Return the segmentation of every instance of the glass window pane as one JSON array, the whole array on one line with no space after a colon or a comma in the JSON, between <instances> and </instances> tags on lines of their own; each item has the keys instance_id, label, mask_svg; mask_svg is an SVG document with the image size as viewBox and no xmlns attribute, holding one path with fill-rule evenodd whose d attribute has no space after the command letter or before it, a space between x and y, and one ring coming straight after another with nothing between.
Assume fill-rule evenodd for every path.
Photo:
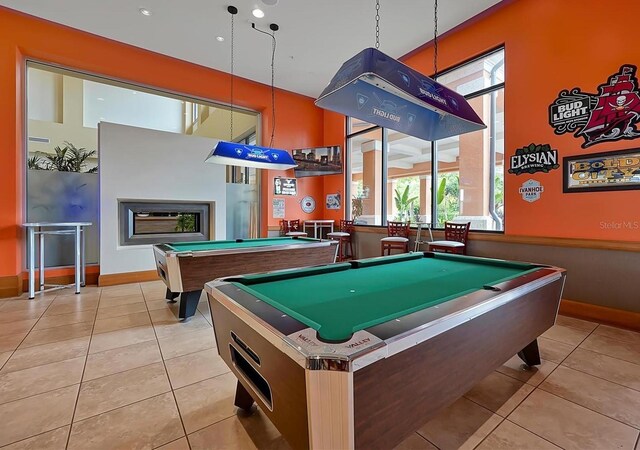
<instances>
[{"instance_id":1,"label":"glass window pane","mask_svg":"<svg viewBox=\"0 0 640 450\"><path fill-rule=\"evenodd\" d=\"M437 203L437 227L444 227L444 221L471 222L471 230L503 230L504 205L503 201L504 197L503 186L504 162L503 89L468 100L470 104L487 125L487 129L441 140L437 142L436 150L438 162L437 186L438 190Z\"/></svg>"},{"instance_id":2,"label":"glass window pane","mask_svg":"<svg viewBox=\"0 0 640 450\"><path fill-rule=\"evenodd\" d=\"M467 95L504 82L505 81L504 60L504 50L502 49L476 60L472 61L457 68L438 76L437 81L451 89L463 95Z\"/></svg>"},{"instance_id":3,"label":"glass window pane","mask_svg":"<svg viewBox=\"0 0 640 450\"><path fill-rule=\"evenodd\" d=\"M394 131L388 130L388 143L387 210L387 220L418 222L431 222L431 181L432 173L431 150L431 142L423 140Z\"/></svg>"},{"instance_id":4,"label":"glass window pane","mask_svg":"<svg viewBox=\"0 0 640 450\"><path fill-rule=\"evenodd\" d=\"M349 117L347 134L352 134L371 128L376 127L376 125L369 123L357 118Z\"/></svg>"},{"instance_id":5,"label":"glass window pane","mask_svg":"<svg viewBox=\"0 0 640 450\"><path fill-rule=\"evenodd\" d=\"M350 151L351 196L350 205L351 218L359 224L382 225L382 197L383 193L382 178L382 131L379 127L369 132L348 139L348 147Z\"/></svg>"}]
</instances>

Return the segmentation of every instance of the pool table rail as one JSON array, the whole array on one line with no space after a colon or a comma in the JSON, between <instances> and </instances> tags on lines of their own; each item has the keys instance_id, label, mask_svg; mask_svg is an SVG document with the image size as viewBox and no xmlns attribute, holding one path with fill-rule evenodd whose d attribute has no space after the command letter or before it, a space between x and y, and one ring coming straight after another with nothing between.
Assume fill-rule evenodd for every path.
<instances>
[{"instance_id":1,"label":"pool table rail","mask_svg":"<svg viewBox=\"0 0 640 450\"><path fill-rule=\"evenodd\" d=\"M233 284L245 276L235 276L217 279L206 284L205 290L218 301L268 336L270 341L306 369L319 370L357 371L379 360L392 356L517 299L549 284L560 283L562 292L565 276L564 269L548 266L538 265L538 270L526 273L515 278L495 284L452 300L355 332L347 342L332 343L321 340L314 329L286 314ZM557 299L556 312L559 307L560 294Z\"/></svg>"}]
</instances>

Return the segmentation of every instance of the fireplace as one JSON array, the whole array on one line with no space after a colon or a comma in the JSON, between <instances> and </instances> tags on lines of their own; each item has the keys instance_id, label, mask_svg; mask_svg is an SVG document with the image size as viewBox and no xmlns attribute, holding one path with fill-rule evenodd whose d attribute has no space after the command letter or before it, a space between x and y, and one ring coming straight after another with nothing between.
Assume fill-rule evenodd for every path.
<instances>
[{"instance_id":1,"label":"fireplace","mask_svg":"<svg viewBox=\"0 0 640 450\"><path fill-rule=\"evenodd\" d=\"M213 222L211 215L213 210L213 204L204 202L161 201L149 200L119 200L119 229L120 245L126 246L131 245L152 244L170 242L181 242L210 240L212 235L211 229Z\"/></svg>"}]
</instances>

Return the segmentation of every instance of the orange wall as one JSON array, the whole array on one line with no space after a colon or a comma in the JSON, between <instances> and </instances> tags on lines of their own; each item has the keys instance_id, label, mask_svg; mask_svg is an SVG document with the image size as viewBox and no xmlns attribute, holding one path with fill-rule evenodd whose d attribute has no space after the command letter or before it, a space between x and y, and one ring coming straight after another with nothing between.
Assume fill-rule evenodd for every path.
<instances>
[{"instance_id":1,"label":"orange wall","mask_svg":"<svg viewBox=\"0 0 640 450\"><path fill-rule=\"evenodd\" d=\"M505 114L505 158L515 155L515 149L532 143L553 145L561 157L640 147L640 140L597 144L587 149L580 148L583 141L568 134L557 136L548 122L548 108L561 90L579 87L586 92L592 93L625 63L640 66L640 49L632 39L633 22L618 21L613 25L606 21L599 25L597 17L624 17L637 9L637 0L618 0L614 3L597 0L514 0L504 2L446 34L439 41L438 70L456 65L503 45L506 53ZM505 234L512 235L580 238L606 240L640 241L640 229L607 229L602 223L640 222L640 190L562 194L562 167L547 174L519 175L505 174ZM407 64L425 74L433 74L433 48L430 42L401 59ZM545 187L541 199L533 203L524 202L517 189L529 178L539 181ZM325 138L338 135L327 130L345 125L328 120L325 114ZM338 182L328 181L324 192L337 189Z\"/></svg>"},{"instance_id":2,"label":"orange wall","mask_svg":"<svg viewBox=\"0 0 640 450\"><path fill-rule=\"evenodd\" d=\"M25 59L29 58L51 63L202 98L228 102L230 89L230 75L103 38L19 13L0 7L0 91L2 95L0 106L0 165L2 172L0 179L1 206L0 215L0 276L14 276L21 272L23 231L20 226L23 221L23 145L22 86L25 74ZM323 138L323 112L313 104L313 99L277 89L276 96L276 113L277 125L275 146L285 149L321 145ZM262 142L267 142L271 132L271 100L269 87L252 81L236 78L234 104L262 112ZM300 197L308 193L320 199L322 192L322 181L318 179L300 183ZM269 218L271 208L262 208L262 234L266 235L267 226L278 222ZM270 189L263 189L262 205L271 205L272 185ZM272 175L263 176L263 186L272 183Z\"/></svg>"},{"instance_id":3,"label":"orange wall","mask_svg":"<svg viewBox=\"0 0 640 450\"><path fill-rule=\"evenodd\" d=\"M592 93L625 63L640 65L640 50L631 37L633 28L632 21L618 20L613 28L608 21L598 22L598 18L627 16L637 9L637 0L618 0L612 3L599 0L514 0L444 36L439 42L439 68L450 67L501 45L505 47L506 78L505 89L505 158L512 156L517 148L533 143L551 145L561 157L640 147L640 140L597 144L584 150L580 147L583 141L568 134L557 136L548 122L548 108L561 90L579 87L586 92ZM640 241L640 229L607 229L601 223L640 222L640 190L562 194L562 167L547 174L519 175L506 174L505 189L506 234L515 235L582 238L606 240ZM406 63L424 73L431 74L433 70L432 46L414 52L405 59ZM539 181L545 187L541 199L533 203L524 202L517 190L529 178Z\"/></svg>"}]
</instances>

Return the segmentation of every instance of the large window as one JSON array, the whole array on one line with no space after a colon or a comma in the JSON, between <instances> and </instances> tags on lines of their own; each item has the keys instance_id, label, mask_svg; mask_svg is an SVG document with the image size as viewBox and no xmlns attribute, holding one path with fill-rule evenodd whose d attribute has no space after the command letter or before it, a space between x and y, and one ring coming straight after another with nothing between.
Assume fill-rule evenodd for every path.
<instances>
[{"instance_id":1,"label":"large window","mask_svg":"<svg viewBox=\"0 0 640 450\"><path fill-rule=\"evenodd\" d=\"M257 113L234 107L234 135L230 136L230 109L226 106L202 101L144 87L33 62L29 62L27 68L26 100L27 104L26 187L26 220L32 222L57 222L84 221L94 223L86 232L86 250L87 264L99 262L99 194L98 175L100 168L100 151L98 139L98 124L107 122L147 129L207 138L230 140L252 144L256 144ZM259 171L255 169L237 170L231 167L228 172L227 204L228 216L233 212L234 222L227 227L230 238L257 237L259 228ZM55 236L46 241L45 265L49 267L73 264L73 254L61 251L68 246L69 236ZM174 218L162 223L171 227L189 228L188 224L194 221L194 216L173 214ZM137 233L146 233L143 228L160 224L162 220L150 216L136 222Z\"/></svg>"},{"instance_id":2,"label":"large window","mask_svg":"<svg viewBox=\"0 0 640 450\"><path fill-rule=\"evenodd\" d=\"M471 222L471 228L477 230L503 231L504 225L504 50L496 51L439 75L437 80L463 95L488 127L483 130L430 143L389 129L384 129L353 118L348 118L348 162L350 186L351 217L361 224L382 225L391 220L431 223L434 228L442 228L445 221Z\"/></svg>"}]
</instances>

